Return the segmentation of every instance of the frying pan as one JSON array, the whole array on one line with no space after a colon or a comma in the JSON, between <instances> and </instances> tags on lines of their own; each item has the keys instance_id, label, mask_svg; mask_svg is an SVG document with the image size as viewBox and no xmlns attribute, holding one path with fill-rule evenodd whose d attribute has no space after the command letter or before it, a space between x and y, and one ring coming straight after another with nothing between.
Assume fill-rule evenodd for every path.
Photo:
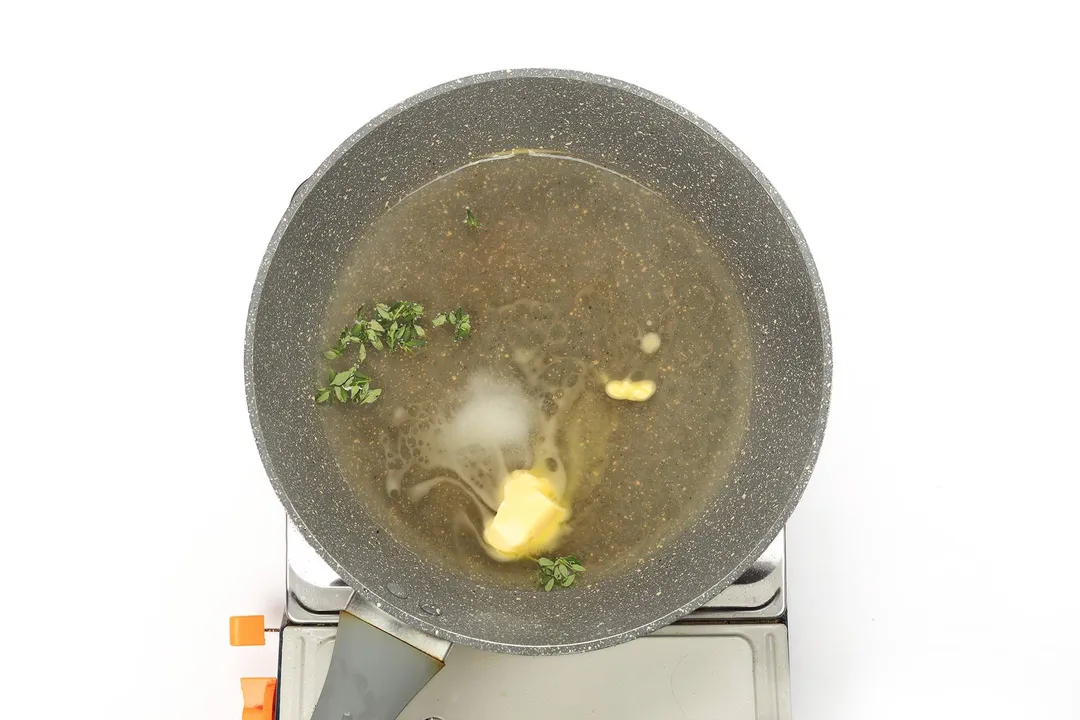
<instances>
[{"instance_id":1,"label":"frying pan","mask_svg":"<svg viewBox=\"0 0 1080 720\"><path fill-rule=\"evenodd\" d=\"M395 717L423 681L435 673L451 642L512 654L555 654L591 650L624 642L668 624L712 598L747 569L779 532L800 498L815 463L826 421L831 375L830 339L825 303L816 270L802 234L776 191L744 154L714 128L678 105L640 88L606 77L559 70L516 70L472 76L430 89L381 114L345 141L295 193L273 237L259 271L248 316L245 355L246 390L254 435L271 482L293 521L309 542L356 592L342 617L331 672L314 718ZM746 310L754 357L753 384L742 448L723 490L705 502L697 519L637 572L605 577L568 591L547 593L488 587L417 556L382 529L378 509L362 505L331 453L311 397L313 359L322 350L318 331L347 251L370 223L413 190L479 157L516 148L537 148L570 154L630 177L664 195L700 225L731 272Z\"/></svg>"}]
</instances>

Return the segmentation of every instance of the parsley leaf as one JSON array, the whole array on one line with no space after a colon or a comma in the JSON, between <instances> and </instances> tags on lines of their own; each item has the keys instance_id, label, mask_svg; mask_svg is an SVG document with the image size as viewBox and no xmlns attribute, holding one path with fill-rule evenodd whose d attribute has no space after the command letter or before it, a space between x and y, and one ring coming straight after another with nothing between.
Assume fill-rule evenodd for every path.
<instances>
[{"instance_id":1,"label":"parsley leaf","mask_svg":"<svg viewBox=\"0 0 1080 720\"><path fill-rule=\"evenodd\" d=\"M328 378L328 385L317 389L314 396L316 404L333 404L334 400L341 404L348 402L367 404L375 401L381 393L381 389L370 387L370 378L358 372L358 365L354 365L346 371L338 372L330 371Z\"/></svg>"},{"instance_id":2,"label":"parsley leaf","mask_svg":"<svg viewBox=\"0 0 1080 720\"><path fill-rule=\"evenodd\" d=\"M585 568L575 556L563 556L553 560L546 557L536 559L538 566L538 584L546 591L550 591L557 585L563 588L570 587L575 581L578 574L585 572Z\"/></svg>"},{"instance_id":3,"label":"parsley leaf","mask_svg":"<svg viewBox=\"0 0 1080 720\"><path fill-rule=\"evenodd\" d=\"M375 350L391 352L398 350L409 353L426 345L426 331L421 323L424 313L423 304L399 300L393 304L377 303L372 314L366 317L362 305L357 311L353 323L340 331L337 344L322 353L325 358L332 361L341 357L353 346L357 347L355 364L349 369L341 372L331 371L326 386L317 388L313 397L316 403L332 405L336 401L341 404L348 402L367 404L375 402L381 394L381 389L370 387L370 378L358 372L359 365L366 360L369 346ZM469 316L459 306L455 312L438 314L431 324L436 327L448 322L453 326L456 340L466 339L471 331Z\"/></svg>"},{"instance_id":4,"label":"parsley leaf","mask_svg":"<svg viewBox=\"0 0 1080 720\"><path fill-rule=\"evenodd\" d=\"M463 311L460 305L455 311L439 313L432 321L432 325L436 327L449 323L453 326L454 332L455 340L464 340L471 334L471 321L469 315Z\"/></svg>"},{"instance_id":5,"label":"parsley leaf","mask_svg":"<svg viewBox=\"0 0 1080 720\"><path fill-rule=\"evenodd\" d=\"M374 316L366 319L363 314L363 305L358 309L354 323L340 332L338 344L324 352L326 359L333 360L342 356L351 345L359 345L359 361L364 362L367 353L365 344L381 351L385 349L392 351L398 348L407 352L423 346L425 333L419 324L424 312L423 306L418 303L400 301L391 305L376 303Z\"/></svg>"},{"instance_id":6,"label":"parsley leaf","mask_svg":"<svg viewBox=\"0 0 1080 720\"><path fill-rule=\"evenodd\" d=\"M477 228L483 225L469 206L465 207L466 217L464 223L469 228Z\"/></svg>"}]
</instances>

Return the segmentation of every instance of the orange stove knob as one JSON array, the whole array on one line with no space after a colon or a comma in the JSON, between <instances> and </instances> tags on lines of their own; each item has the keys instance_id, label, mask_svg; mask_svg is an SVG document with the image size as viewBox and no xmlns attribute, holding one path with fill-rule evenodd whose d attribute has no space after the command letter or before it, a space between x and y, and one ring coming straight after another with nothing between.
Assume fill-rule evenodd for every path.
<instances>
[{"instance_id":1,"label":"orange stove knob","mask_svg":"<svg viewBox=\"0 0 1080 720\"><path fill-rule=\"evenodd\" d=\"M253 616L234 616L230 618L230 644L234 646L246 646L265 645L265 621L263 615Z\"/></svg>"},{"instance_id":2,"label":"orange stove knob","mask_svg":"<svg viewBox=\"0 0 1080 720\"><path fill-rule=\"evenodd\" d=\"M275 705L277 680L273 678L241 678L241 685L244 701L244 708L242 714L242 720L275 720Z\"/></svg>"}]
</instances>

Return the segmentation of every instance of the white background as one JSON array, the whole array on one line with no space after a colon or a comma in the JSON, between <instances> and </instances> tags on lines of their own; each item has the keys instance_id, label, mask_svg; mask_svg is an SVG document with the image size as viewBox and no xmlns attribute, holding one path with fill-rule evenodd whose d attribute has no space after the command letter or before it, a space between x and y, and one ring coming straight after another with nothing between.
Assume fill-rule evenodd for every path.
<instances>
[{"instance_id":1,"label":"white background","mask_svg":"<svg viewBox=\"0 0 1080 720\"><path fill-rule=\"evenodd\" d=\"M449 3L403 10L380 4L52 3L5 3L0 22L0 264L3 550L1 716L142 719L236 718L240 715L239 676L273 674L274 650L228 647L227 616L282 611L283 515L264 477L248 425L242 381L242 344L249 293L263 250L294 188L347 136L376 113L416 92L458 76L505 67L560 66L616 76L670 97L711 121L747 152L782 193L809 239L828 296L835 343L835 386L829 430L814 479L789 528L793 700L796 719L1080 717L1080 627L1077 623L1077 443L1078 221L1078 25L1075 3L853 3L848 6L743 2L702 11L681 4Z\"/></svg>"}]
</instances>

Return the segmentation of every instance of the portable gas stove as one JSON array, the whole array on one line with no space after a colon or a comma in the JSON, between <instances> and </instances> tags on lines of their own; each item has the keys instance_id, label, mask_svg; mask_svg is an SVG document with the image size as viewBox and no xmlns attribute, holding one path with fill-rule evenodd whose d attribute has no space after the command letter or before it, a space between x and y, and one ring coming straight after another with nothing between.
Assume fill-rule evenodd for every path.
<instances>
[{"instance_id":1,"label":"portable gas stove","mask_svg":"<svg viewBox=\"0 0 1080 720\"><path fill-rule=\"evenodd\" d=\"M648 635L618 646L580 654L556 656L521 656L486 652L463 646L452 646L444 669L426 685L398 717L402 720L525 720L553 717L602 719L789 720L791 716L786 610L785 543L783 531L760 558L738 581L704 606L675 623ZM245 679L245 720L310 720L327 674L337 630L338 615L353 593L289 523L287 531L286 609L280 630L278 679ZM234 617L234 644L250 644L237 639L237 621Z\"/></svg>"}]
</instances>

